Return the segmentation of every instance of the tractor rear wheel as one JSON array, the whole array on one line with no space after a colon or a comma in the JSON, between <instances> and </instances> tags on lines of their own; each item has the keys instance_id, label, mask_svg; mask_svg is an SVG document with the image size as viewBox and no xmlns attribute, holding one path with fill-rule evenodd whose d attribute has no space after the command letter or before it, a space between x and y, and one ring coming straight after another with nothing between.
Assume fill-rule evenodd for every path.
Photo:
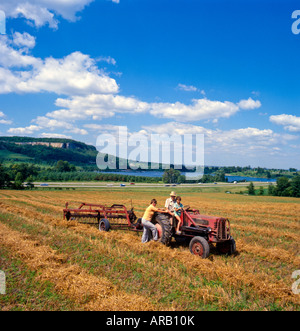
<instances>
[{"instance_id":1,"label":"tractor rear wheel","mask_svg":"<svg viewBox=\"0 0 300 331\"><path fill-rule=\"evenodd\" d=\"M108 220L106 219L102 219L99 223L99 229L100 231L104 231L108 232L110 229L110 224Z\"/></svg>"},{"instance_id":2,"label":"tractor rear wheel","mask_svg":"<svg viewBox=\"0 0 300 331\"><path fill-rule=\"evenodd\" d=\"M164 245L168 245L170 242L172 238L172 227L170 223L169 217L163 214L156 213L153 218L152 221L152 223L156 226L158 233L158 241L164 244Z\"/></svg>"},{"instance_id":3,"label":"tractor rear wheel","mask_svg":"<svg viewBox=\"0 0 300 331\"><path fill-rule=\"evenodd\" d=\"M202 237L198 236L195 236L191 241L189 245L190 252L195 255L199 256L204 259L208 257L210 252L210 248L208 243L207 240Z\"/></svg>"}]
</instances>

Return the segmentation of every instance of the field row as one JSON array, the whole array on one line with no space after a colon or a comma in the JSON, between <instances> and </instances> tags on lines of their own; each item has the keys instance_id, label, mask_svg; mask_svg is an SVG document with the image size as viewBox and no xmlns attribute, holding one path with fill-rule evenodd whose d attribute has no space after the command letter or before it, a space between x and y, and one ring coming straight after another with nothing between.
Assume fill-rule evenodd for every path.
<instances>
[{"instance_id":1,"label":"field row","mask_svg":"<svg viewBox=\"0 0 300 331\"><path fill-rule=\"evenodd\" d=\"M16 260L20 260L30 270L37 270L35 284L50 283L53 292L58 296L62 296L68 304L64 309L101 310L201 310L281 309L294 310L299 308L300 298L291 291L292 280L291 273L300 267L299 250L299 202L295 199L290 199L288 204L284 201L273 202L257 201L257 210L260 215L265 215L261 222L259 217L251 217L254 202L248 204L245 197L239 196L237 200L231 201L224 195L201 194L197 197L194 192L185 196L186 203L196 207L201 207L209 214L222 209L231 222L234 236L237 242L237 254L231 257L218 255L213 248L209 259L203 260L191 255L187 246L179 246L173 241L169 247L151 242L142 246L140 236L135 233L121 231L99 232L96 227L78 223L74 221L68 222L62 220L62 209L66 200L75 206L83 201L96 203L105 199L106 204L123 203L130 207L132 199L138 212L142 213L154 193L163 201L163 192L148 192L142 197L130 193L127 197L118 196L117 202L115 192L88 191L84 192L25 192L3 191L0 206L0 233L2 250L6 251ZM272 222L270 206L277 203L279 212ZM0 296L1 309L15 305L8 298L4 303ZM286 216L287 211L282 207L289 207L291 212ZM286 221L288 226L281 232ZM27 309L24 305L20 309Z\"/></svg>"}]
</instances>

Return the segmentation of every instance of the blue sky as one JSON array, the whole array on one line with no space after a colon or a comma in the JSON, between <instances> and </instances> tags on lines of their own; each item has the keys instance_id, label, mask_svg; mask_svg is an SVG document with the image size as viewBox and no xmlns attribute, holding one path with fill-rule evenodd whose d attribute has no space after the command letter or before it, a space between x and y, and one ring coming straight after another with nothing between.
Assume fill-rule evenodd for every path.
<instances>
[{"instance_id":1,"label":"blue sky","mask_svg":"<svg viewBox=\"0 0 300 331\"><path fill-rule=\"evenodd\" d=\"M98 134L115 132L119 125L127 126L130 132L170 134L200 133L205 135L205 165L247 165L274 168L300 167L300 109L299 76L300 34L292 33L292 24L299 25L291 13L300 9L298 1L285 1L157 0L70 0L65 2L53 0L1 0L0 8L6 15L6 35L0 35L0 134L41 137L67 137L95 145Z\"/></svg>"}]
</instances>

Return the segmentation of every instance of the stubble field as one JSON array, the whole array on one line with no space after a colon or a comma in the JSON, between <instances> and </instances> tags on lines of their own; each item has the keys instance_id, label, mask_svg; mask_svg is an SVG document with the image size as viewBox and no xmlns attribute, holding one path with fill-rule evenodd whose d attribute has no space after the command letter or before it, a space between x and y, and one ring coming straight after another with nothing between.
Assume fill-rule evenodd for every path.
<instances>
[{"instance_id":1,"label":"stubble field","mask_svg":"<svg viewBox=\"0 0 300 331\"><path fill-rule=\"evenodd\" d=\"M188 246L180 246L174 241L168 247L152 242L141 245L141 234L125 231L115 230L105 233L90 225L64 221L62 211L67 200L71 207L78 207L82 202L107 204L121 203L130 208L132 203L139 218L153 197L157 199L159 207L163 207L165 200L169 194L169 189L113 189L62 191L0 191L0 269L6 274L6 295L0 294L0 310L52 310L161 311L234 310L300 310L300 294L293 293L292 284L297 280L292 278L292 273L300 268L300 200L295 198L255 197L233 194L206 192L198 192L192 189L179 192L183 199L182 203L198 208L204 214L227 217L231 220L232 233L237 245L237 253L232 256L219 255L212 247L210 258L203 260L190 254Z\"/></svg>"}]
</instances>

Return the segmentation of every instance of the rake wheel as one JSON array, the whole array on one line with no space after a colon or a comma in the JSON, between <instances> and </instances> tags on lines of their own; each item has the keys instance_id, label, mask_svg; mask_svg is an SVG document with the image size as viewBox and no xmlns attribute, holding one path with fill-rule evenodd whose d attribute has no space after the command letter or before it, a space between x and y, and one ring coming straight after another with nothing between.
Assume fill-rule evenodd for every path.
<instances>
[{"instance_id":1,"label":"rake wheel","mask_svg":"<svg viewBox=\"0 0 300 331\"><path fill-rule=\"evenodd\" d=\"M108 220L106 219L102 219L99 223L99 230L102 231L108 232L110 229L110 224Z\"/></svg>"}]
</instances>

